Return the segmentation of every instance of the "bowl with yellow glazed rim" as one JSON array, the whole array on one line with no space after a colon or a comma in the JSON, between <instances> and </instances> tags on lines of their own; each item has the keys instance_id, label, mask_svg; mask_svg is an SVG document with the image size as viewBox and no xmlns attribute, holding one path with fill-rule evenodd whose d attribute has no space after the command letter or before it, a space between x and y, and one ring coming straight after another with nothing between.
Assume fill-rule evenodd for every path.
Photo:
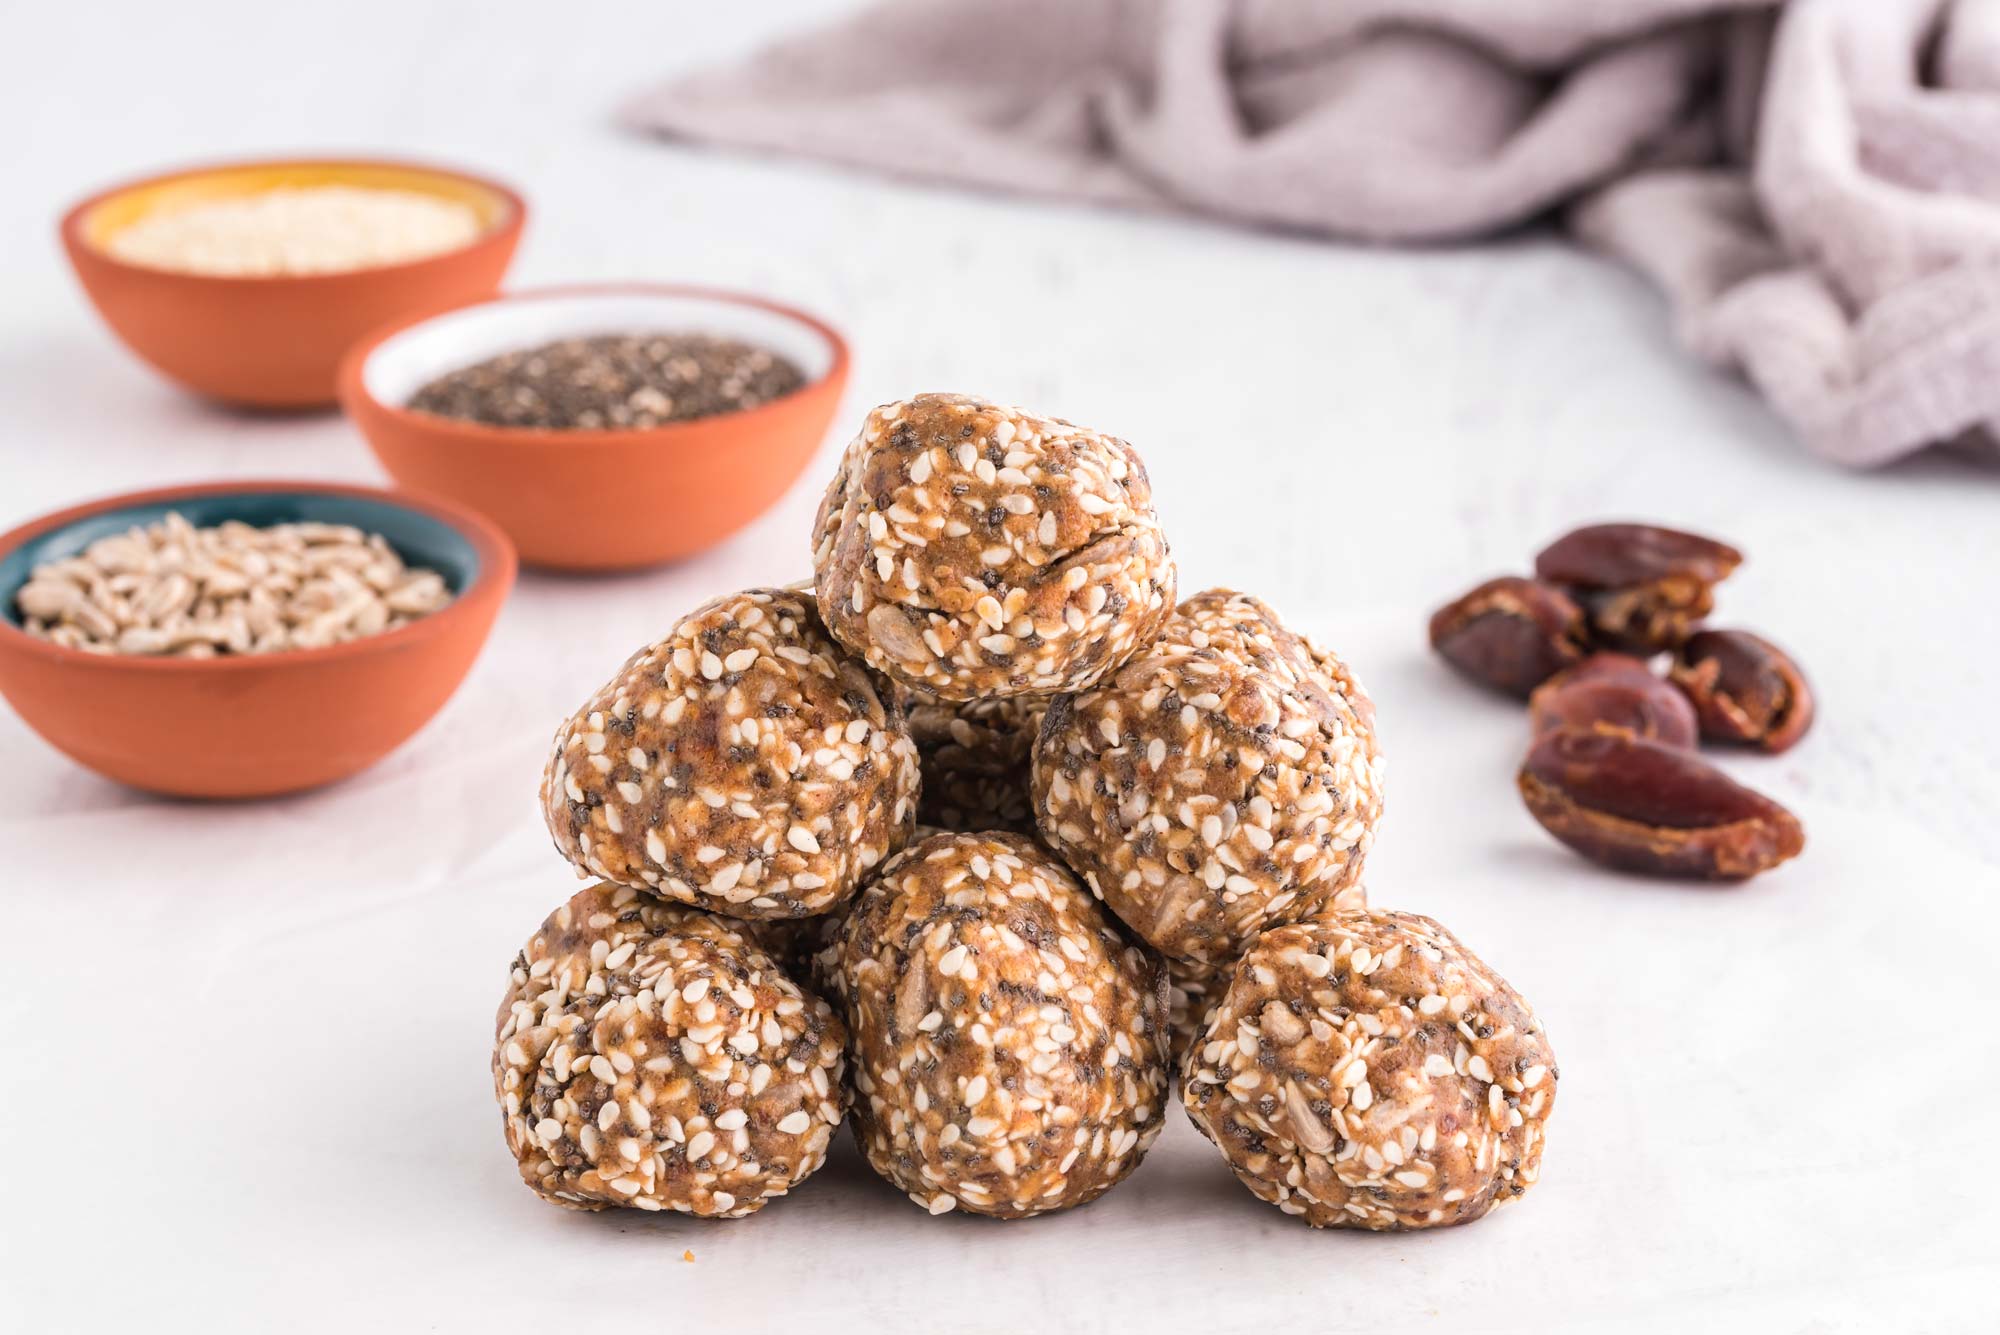
<instances>
[{"instance_id":1,"label":"bowl with yellow glazed rim","mask_svg":"<svg viewBox=\"0 0 2000 1335\"><path fill-rule=\"evenodd\" d=\"M245 407L292 409L324 407L336 401L336 370L344 353L360 336L407 312L473 300L496 291L518 244L527 208L519 195L499 182L451 169L387 160L287 159L189 168L112 187L75 204L59 224L64 248L90 301L127 347L166 376L202 396ZM278 190L304 190L328 186L408 192L467 206L477 219L478 231L463 245L409 260L322 272L235 275L159 267L122 258L111 247L119 233L150 217Z\"/></svg>"}]
</instances>

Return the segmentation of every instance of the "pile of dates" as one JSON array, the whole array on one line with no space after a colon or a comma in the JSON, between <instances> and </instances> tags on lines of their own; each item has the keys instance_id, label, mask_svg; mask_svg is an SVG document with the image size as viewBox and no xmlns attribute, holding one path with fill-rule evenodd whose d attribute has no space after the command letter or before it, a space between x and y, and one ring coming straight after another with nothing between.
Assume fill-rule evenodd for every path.
<instances>
[{"instance_id":1,"label":"pile of dates","mask_svg":"<svg viewBox=\"0 0 2000 1335\"><path fill-rule=\"evenodd\" d=\"M1782 753L1802 738L1813 718L1813 696L1795 661L1770 642L1746 631L1705 629L1716 586L1742 564L1742 553L1726 544L1688 532L1642 524L1616 523L1582 527L1553 542L1536 557L1534 578L1507 576L1487 581L1434 613L1430 623L1431 645L1457 670L1481 684L1528 701L1533 742L1517 778L1529 812L1556 838L1589 859L1624 870L1710 880L1743 880L1799 854L1804 844L1803 826L1785 807L1735 781L1695 753L1701 741Z\"/></svg>"}]
</instances>

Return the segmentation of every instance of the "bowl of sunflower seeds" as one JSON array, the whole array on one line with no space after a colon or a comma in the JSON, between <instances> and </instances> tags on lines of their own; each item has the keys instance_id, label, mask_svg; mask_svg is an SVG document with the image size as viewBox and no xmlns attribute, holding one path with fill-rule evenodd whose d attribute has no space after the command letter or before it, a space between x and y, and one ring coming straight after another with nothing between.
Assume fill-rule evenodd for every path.
<instances>
[{"instance_id":1,"label":"bowl of sunflower seeds","mask_svg":"<svg viewBox=\"0 0 2000 1335\"><path fill-rule=\"evenodd\" d=\"M0 693L49 744L109 779L177 797L247 798L310 789L355 774L406 741L443 706L471 668L513 583L517 561L508 539L489 520L451 504L374 488L322 483L252 481L154 490L106 498L42 517L0 537Z\"/></svg>"}]
</instances>

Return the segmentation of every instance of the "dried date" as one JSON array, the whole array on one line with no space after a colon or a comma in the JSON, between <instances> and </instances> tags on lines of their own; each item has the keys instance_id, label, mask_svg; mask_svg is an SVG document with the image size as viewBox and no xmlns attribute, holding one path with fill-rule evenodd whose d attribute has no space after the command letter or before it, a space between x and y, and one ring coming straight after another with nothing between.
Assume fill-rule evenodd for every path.
<instances>
[{"instance_id":1,"label":"dried date","mask_svg":"<svg viewBox=\"0 0 2000 1335\"><path fill-rule=\"evenodd\" d=\"M1762 638L1744 631L1718 630L1697 632L1678 649L1670 671L1672 682L1685 694L1699 720L1702 735L1711 740L1751 746L1773 753L1786 751L1810 728L1814 713L1813 693L1792 657Z\"/></svg>"},{"instance_id":2,"label":"dried date","mask_svg":"<svg viewBox=\"0 0 2000 1335\"><path fill-rule=\"evenodd\" d=\"M1659 526L1630 523L1590 525L1568 533L1543 550L1535 560L1538 578L1571 589L1586 612L1595 638L1606 646L1644 655L1671 649L1687 638L1713 608L1714 586L1730 575L1743 560L1740 551L1726 544L1695 534Z\"/></svg>"},{"instance_id":3,"label":"dried date","mask_svg":"<svg viewBox=\"0 0 2000 1335\"><path fill-rule=\"evenodd\" d=\"M1556 672L1580 661L1588 650L1583 610L1562 590L1538 581L1512 576L1489 580L1437 611L1430 620L1429 634L1434 649L1463 674L1487 686L1523 698Z\"/></svg>"},{"instance_id":4,"label":"dried date","mask_svg":"<svg viewBox=\"0 0 2000 1335\"><path fill-rule=\"evenodd\" d=\"M1795 816L1776 802L1737 783L1690 751L1599 729L1559 728L1536 740L1518 775L1518 787L1532 815L1556 838L1590 860L1619 869L1681 878L1741 880L1771 868L1802 852L1805 832Z\"/></svg>"},{"instance_id":5,"label":"dried date","mask_svg":"<svg viewBox=\"0 0 2000 1335\"><path fill-rule=\"evenodd\" d=\"M1655 673L1642 660L1623 654L1599 653L1547 680L1530 695L1530 728L1535 737L1561 727L1574 727L1616 732L1670 746L1690 749L1698 743L1699 727L1695 707L1679 688Z\"/></svg>"}]
</instances>

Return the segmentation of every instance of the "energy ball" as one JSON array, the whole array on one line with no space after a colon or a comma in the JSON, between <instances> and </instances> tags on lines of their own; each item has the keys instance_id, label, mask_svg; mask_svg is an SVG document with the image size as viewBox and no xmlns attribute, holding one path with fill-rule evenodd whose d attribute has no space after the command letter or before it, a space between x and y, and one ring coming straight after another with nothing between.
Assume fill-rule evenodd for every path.
<instances>
[{"instance_id":1,"label":"energy ball","mask_svg":"<svg viewBox=\"0 0 2000 1335\"><path fill-rule=\"evenodd\" d=\"M781 919L747 919L731 918L728 925L740 932L751 944L771 957L782 970L797 980L808 983L814 991L825 994L812 980L810 961L816 946L820 925L832 919L834 915Z\"/></svg>"},{"instance_id":2,"label":"energy ball","mask_svg":"<svg viewBox=\"0 0 2000 1335\"><path fill-rule=\"evenodd\" d=\"M956 1208L998 1218L1018 1218L1086 1203L1132 1172L1160 1130L1168 1081L1166 1035L1158 965L1145 950L1124 940L1075 877L1026 838L1005 834L943 834L912 845L866 888L851 911L840 951L852 1045L856 1137L874 1170L934 1215Z\"/></svg>"},{"instance_id":3,"label":"energy ball","mask_svg":"<svg viewBox=\"0 0 2000 1335\"><path fill-rule=\"evenodd\" d=\"M1048 701L1043 697L1006 697L958 703L944 701L921 688L900 688L898 694L920 757L923 777L918 822L953 831L1005 830L1033 834L1035 827L1029 792L1031 753Z\"/></svg>"},{"instance_id":4,"label":"energy ball","mask_svg":"<svg viewBox=\"0 0 2000 1335\"><path fill-rule=\"evenodd\" d=\"M1178 1071L1202 1028L1207 1012L1227 989L1237 961L1233 959L1213 964L1187 961L1164 957L1164 968L1168 989L1167 1003L1173 1065ZM1360 910L1368 907L1365 886L1355 884L1338 893L1328 907L1328 911Z\"/></svg>"},{"instance_id":5,"label":"energy ball","mask_svg":"<svg viewBox=\"0 0 2000 1335\"><path fill-rule=\"evenodd\" d=\"M832 634L880 672L955 701L1086 688L1145 646L1174 607L1175 571L1153 507L1146 469L1127 442L1062 421L954 394L927 394L874 409L847 450L818 511L814 560L820 602Z\"/></svg>"},{"instance_id":6,"label":"energy ball","mask_svg":"<svg viewBox=\"0 0 2000 1335\"><path fill-rule=\"evenodd\" d=\"M794 929L789 945L793 958L799 961L798 975L806 979L817 992L842 1010L848 1002L841 961L847 917L858 903L858 898L825 915L781 923L749 924L753 926L784 927ZM950 831L920 821L914 829L913 844Z\"/></svg>"},{"instance_id":7,"label":"energy ball","mask_svg":"<svg viewBox=\"0 0 2000 1335\"><path fill-rule=\"evenodd\" d=\"M1418 914L1371 910L1336 914L1264 932L1241 960L1183 1070L1183 1099L1187 1112L1253 1194L1316 1226L1399 1231L1468 1222L1524 1193L1536 1181L1557 1078L1554 1053L1525 1000L1445 929Z\"/></svg>"},{"instance_id":8,"label":"energy ball","mask_svg":"<svg viewBox=\"0 0 2000 1335\"><path fill-rule=\"evenodd\" d=\"M916 814L920 765L899 706L827 636L810 595L777 589L755 589L714 600L684 618L665 639L639 652L558 731L541 789L544 814L558 848L582 873L649 891L662 897L744 918L786 918L821 913L847 900L868 873L908 840Z\"/></svg>"},{"instance_id":9,"label":"energy ball","mask_svg":"<svg viewBox=\"0 0 2000 1335\"><path fill-rule=\"evenodd\" d=\"M623 1207L731 1218L753 1213L818 1170L843 1113L844 1026L825 1002L800 988L730 920L663 902L631 887L598 882L579 892L548 918L517 957L498 1018L493 1070L507 1141L526 1183L545 1199L581 1211Z\"/></svg>"},{"instance_id":10,"label":"energy ball","mask_svg":"<svg viewBox=\"0 0 2000 1335\"><path fill-rule=\"evenodd\" d=\"M1177 1072L1200 1031L1209 1009L1226 989L1233 972L1234 961L1210 964L1163 958L1168 993L1167 1005L1172 1065Z\"/></svg>"},{"instance_id":11,"label":"energy ball","mask_svg":"<svg viewBox=\"0 0 2000 1335\"><path fill-rule=\"evenodd\" d=\"M1341 660L1289 631L1260 599L1213 589L1184 602L1150 649L1093 690L1054 699L1033 754L1033 796L1040 833L1125 923L1158 951L1184 961L1217 964L1233 958L1264 928L1321 912L1358 881L1382 808L1382 770L1371 701Z\"/></svg>"}]
</instances>

